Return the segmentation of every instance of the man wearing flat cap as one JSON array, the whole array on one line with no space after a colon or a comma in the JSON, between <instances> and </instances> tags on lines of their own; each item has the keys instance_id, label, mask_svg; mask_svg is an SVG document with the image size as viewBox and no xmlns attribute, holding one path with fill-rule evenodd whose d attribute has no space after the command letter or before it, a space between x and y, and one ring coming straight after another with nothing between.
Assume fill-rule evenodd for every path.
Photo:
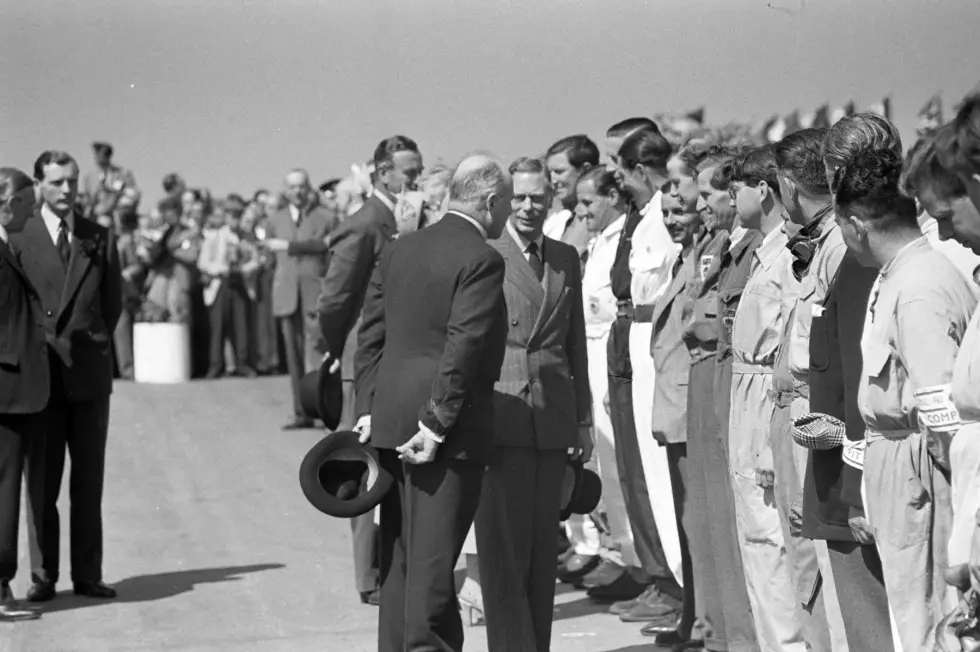
<instances>
[{"instance_id":1,"label":"man wearing flat cap","mask_svg":"<svg viewBox=\"0 0 980 652\"><path fill-rule=\"evenodd\" d=\"M84 192L89 201L89 211L86 217L98 221L99 217L112 220L117 205L124 196L130 199L134 205L139 203L140 193L133 173L127 169L112 163L113 147L107 142L95 142L92 146L97 169L86 174L83 185Z\"/></svg>"}]
</instances>

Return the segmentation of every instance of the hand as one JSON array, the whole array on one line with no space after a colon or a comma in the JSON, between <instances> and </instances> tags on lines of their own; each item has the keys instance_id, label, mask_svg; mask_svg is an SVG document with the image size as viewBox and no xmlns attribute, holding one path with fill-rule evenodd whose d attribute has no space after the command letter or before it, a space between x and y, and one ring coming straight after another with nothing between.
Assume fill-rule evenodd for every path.
<instances>
[{"instance_id":1,"label":"hand","mask_svg":"<svg viewBox=\"0 0 980 652\"><path fill-rule=\"evenodd\" d=\"M359 443L363 444L367 444L371 437L371 419L370 415L362 415L358 420L353 430L359 434Z\"/></svg>"},{"instance_id":2,"label":"hand","mask_svg":"<svg viewBox=\"0 0 980 652\"><path fill-rule=\"evenodd\" d=\"M756 461L756 479L757 485L765 489L772 488L774 485L773 455L770 447L766 446L758 455Z\"/></svg>"},{"instance_id":3,"label":"hand","mask_svg":"<svg viewBox=\"0 0 980 652\"><path fill-rule=\"evenodd\" d=\"M798 501L793 503L790 508L789 515L790 532L791 536L796 537L802 536L803 524L803 509L802 498Z\"/></svg>"},{"instance_id":4,"label":"hand","mask_svg":"<svg viewBox=\"0 0 980 652\"><path fill-rule=\"evenodd\" d=\"M937 432L923 428L921 432L925 433L927 451L935 464L948 474L950 473L951 469L949 452L955 432Z\"/></svg>"},{"instance_id":5,"label":"hand","mask_svg":"<svg viewBox=\"0 0 980 652\"><path fill-rule=\"evenodd\" d=\"M594 451L594 444L591 426L586 426L580 425L578 433L578 446L575 450L574 457L581 459L583 464L590 461Z\"/></svg>"},{"instance_id":6,"label":"hand","mask_svg":"<svg viewBox=\"0 0 980 652\"><path fill-rule=\"evenodd\" d=\"M394 449L400 454L399 459L412 464L424 464L432 462L435 458L439 446L438 442L419 431L408 442Z\"/></svg>"},{"instance_id":7,"label":"hand","mask_svg":"<svg viewBox=\"0 0 980 652\"><path fill-rule=\"evenodd\" d=\"M865 517L861 516L852 516L847 520L852 534L857 542L863 545L872 545L876 541L871 527Z\"/></svg>"},{"instance_id":8,"label":"hand","mask_svg":"<svg viewBox=\"0 0 980 652\"><path fill-rule=\"evenodd\" d=\"M341 363L339 359L334 359L328 370L332 374L336 372L340 367ZM322 363L326 363L332 358L329 351L324 353Z\"/></svg>"},{"instance_id":9,"label":"hand","mask_svg":"<svg viewBox=\"0 0 980 652\"><path fill-rule=\"evenodd\" d=\"M603 399L603 406L606 412L606 414L611 416L611 408L610 399L608 391L607 391Z\"/></svg>"},{"instance_id":10,"label":"hand","mask_svg":"<svg viewBox=\"0 0 980 652\"><path fill-rule=\"evenodd\" d=\"M288 248L289 243L287 240L280 238L271 238L264 241L265 246L271 251L276 252L285 252Z\"/></svg>"}]
</instances>

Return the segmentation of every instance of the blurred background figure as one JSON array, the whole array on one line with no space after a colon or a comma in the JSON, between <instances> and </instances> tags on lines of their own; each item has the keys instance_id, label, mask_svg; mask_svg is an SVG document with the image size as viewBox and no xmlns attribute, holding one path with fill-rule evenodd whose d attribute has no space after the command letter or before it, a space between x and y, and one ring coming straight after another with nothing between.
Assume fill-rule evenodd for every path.
<instances>
[{"instance_id":1,"label":"blurred background figure","mask_svg":"<svg viewBox=\"0 0 980 652\"><path fill-rule=\"evenodd\" d=\"M423 214L419 229L437 222L446 212L448 205L448 186L454 170L443 164L439 163L425 171L419 181L418 187L423 196Z\"/></svg>"},{"instance_id":2,"label":"blurred background figure","mask_svg":"<svg viewBox=\"0 0 980 652\"><path fill-rule=\"evenodd\" d=\"M112 163L113 149L109 143L95 142L92 146L96 168L97 169L85 175L83 189L89 203L86 216L95 220L102 216L112 217L117 204L125 196L138 205L140 194L133 172Z\"/></svg>"}]
</instances>

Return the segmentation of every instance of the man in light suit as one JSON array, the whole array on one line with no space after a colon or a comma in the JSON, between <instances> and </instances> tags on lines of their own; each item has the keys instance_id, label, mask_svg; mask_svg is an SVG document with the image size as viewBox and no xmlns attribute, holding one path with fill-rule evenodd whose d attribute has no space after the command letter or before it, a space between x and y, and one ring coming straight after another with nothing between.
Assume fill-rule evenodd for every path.
<instances>
[{"instance_id":1,"label":"man in light suit","mask_svg":"<svg viewBox=\"0 0 980 652\"><path fill-rule=\"evenodd\" d=\"M494 382L499 376L506 334L506 313L501 289L504 275L504 260L484 240L500 236L510 211L510 176L498 162L485 156L471 156L460 164L451 182L449 212L430 228L402 236L383 254L366 295L356 357L356 409L362 442L370 439L379 452L382 465L396 480L381 504L379 652L461 652L464 636L456 598L453 572L480 500L480 489L494 437Z\"/></svg>"},{"instance_id":2,"label":"man in light suit","mask_svg":"<svg viewBox=\"0 0 980 652\"><path fill-rule=\"evenodd\" d=\"M114 366L112 355L113 333L122 311L122 279L118 251L112 233L75 210L79 171L76 161L66 152L46 151L35 162L34 173L43 202L22 232L11 237L11 245L24 272L39 295L51 374L50 400L41 414L45 449L39 461L44 478L42 497L30 495L38 487L28 484L29 504L28 519L33 585L26 597L36 603L53 599L59 574L60 526L57 504L65 463L66 448L71 458L70 501L72 579L75 594L96 598L114 598L117 591L102 582L103 535L101 507L104 483L105 457Z\"/></svg>"},{"instance_id":3,"label":"man in light suit","mask_svg":"<svg viewBox=\"0 0 980 652\"><path fill-rule=\"evenodd\" d=\"M317 302L327 263L328 237L338 222L334 213L320 205L311 187L308 174L303 170L294 170L285 177L285 195L289 204L271 216L266 225L267 234L266 245L276 256L276 265L272 291L273 313L279 322L285 345L287 363L292 383L294 406L294 418L283 426L284 430L311 428L315 422L304 414L300 401L299 384L305 373L318 367L322 353L317 325Z\"/></svg>"},{"instance_id":4,"label":"man in light suit","mask_svg":"<svg viewBox=\"0 0 980 652\"><path fill-rule=\"evenodd\" d=\"M576 248L541 235L552 192L547 167L538 159L520 158L510 166L514 192L511 217L504 236L493 244L506 261L504 288L509 328L503 368L494 393L495 441L475 524L490 652L547 651L550 647L555 590L557 543L554 533L559 521L561 487L570 448L587 459L592 453L591 412L580 260Z\"/></svg>"}]
</instances>

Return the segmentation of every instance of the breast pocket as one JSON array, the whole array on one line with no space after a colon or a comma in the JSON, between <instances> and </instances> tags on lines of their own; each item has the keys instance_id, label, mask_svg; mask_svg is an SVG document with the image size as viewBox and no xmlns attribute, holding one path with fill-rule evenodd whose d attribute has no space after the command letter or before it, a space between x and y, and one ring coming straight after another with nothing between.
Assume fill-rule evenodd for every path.
<instances>
[{"instance_id":1,"label":"breast pocket","mask_svg":"<svg viewBox=\"0 0 980 652\"><path fill-rule=\"evenodd\" d=\"M716 306L716 311L720 312L722 326L723 326L720 336L723 341L727 343L731 342L733 326L737 309L742 296L742 288L719 291Z\"/></svg>"}]
</instances>

